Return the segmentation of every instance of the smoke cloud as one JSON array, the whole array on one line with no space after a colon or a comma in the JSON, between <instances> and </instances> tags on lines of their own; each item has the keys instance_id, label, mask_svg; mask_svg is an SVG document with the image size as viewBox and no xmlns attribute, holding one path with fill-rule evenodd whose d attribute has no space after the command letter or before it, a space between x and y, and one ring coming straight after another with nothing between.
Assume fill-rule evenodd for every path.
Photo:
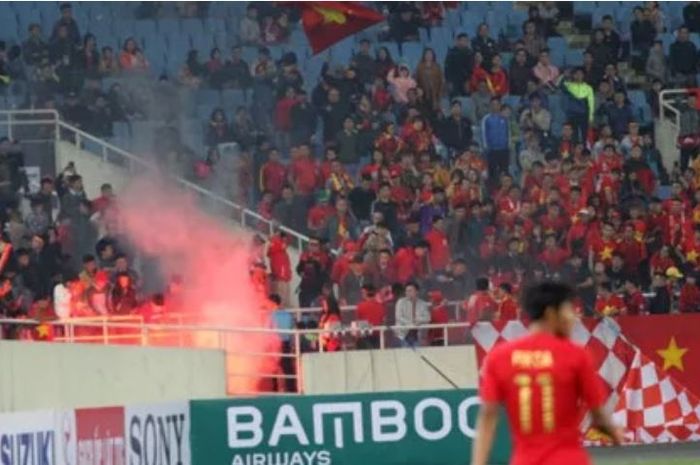
<instances>
[{"instance_id":1,"label":"smoke cloud","mask_svg":"<svg viewBox=\"0 0 700 465\"><path fill-rule=\"evenodd\" d=\"M265 308L265 297L256 291L249 278L249 266L251 254L251 235L205 213L195 200L181 190L162 181L142 178L133 181L119 198L118 208L122 231L137 250L147 255L157 257L163 276L181 275L184 283L182 307L199 325L235 328L252 328L269 327L269 315ZM260 374L273 372L278 363L275 357L244 354L278 352L279 341L274 334L230 333L226 336L198 331L187 338L194 347L226 347L229 393L251 393L260 389L260 379L253 376L236 376L236 374Z\"/></svg>"}]
</instances>

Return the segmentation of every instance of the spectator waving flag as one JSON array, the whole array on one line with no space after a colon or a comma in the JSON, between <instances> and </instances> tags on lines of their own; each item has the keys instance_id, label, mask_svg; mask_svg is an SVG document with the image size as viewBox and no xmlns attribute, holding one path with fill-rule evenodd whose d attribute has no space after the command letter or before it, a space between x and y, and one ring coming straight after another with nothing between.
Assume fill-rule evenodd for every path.
<instances>
[{"instance_id":1,"label":"spectator waving flag","mask_svg":"<svg viewBox=\"0 0 700 465\"><path fill-rule=\"evenodd\" d=\"M315 55L345 38L377 23L384 21L384 16L378 12L354 2L301 2L303 27Z\"/></svg>"}]
</instances>

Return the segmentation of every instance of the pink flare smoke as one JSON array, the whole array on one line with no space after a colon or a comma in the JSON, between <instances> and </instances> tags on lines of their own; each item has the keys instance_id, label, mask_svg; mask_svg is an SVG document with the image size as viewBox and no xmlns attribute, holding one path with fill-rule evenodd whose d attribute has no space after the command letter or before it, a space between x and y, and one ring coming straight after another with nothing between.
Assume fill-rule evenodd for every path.
<instances>
[{"instance_id":1,"label":"pink flare smoke","mask_svg":"<svg viewBox=\"0 0 700 465\"><path fill-rule=\"evenodd\" d=\"M134 181L120 196L118 206L122 231L138 250L158 257L164 276L178 274L183 277L184 291L182 306L190 321L194 313L196 323L206 326L237 328L254 328L269 327L269 316L264 310L265 298L258 293L250 283L249 272L251 235L205 213L193 200L179 189L151 179L140 179ZM198 332L189 338L196 347L223 347L227 354L228 393L256 393L260 386L259 375L276 371L277 363L276 357L244 354L278 352L278 338L271 333L229 333L222 338L215 334Z\"/></svg>"}]
</instances>

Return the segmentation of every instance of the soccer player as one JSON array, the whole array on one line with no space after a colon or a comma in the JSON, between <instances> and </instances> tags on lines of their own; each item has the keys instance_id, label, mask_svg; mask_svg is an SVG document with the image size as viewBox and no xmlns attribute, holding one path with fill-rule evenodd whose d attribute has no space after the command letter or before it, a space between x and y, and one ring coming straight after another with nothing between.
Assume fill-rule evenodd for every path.
<instances>
[{"instance_id":1,"label":"soccer player","mask_svg":"<svg viewBox=\"0 0 700 465\"><path fill-rule=\"evenodd\" d=\"M615 444L622 442L622 430L613 425L610 416L602 409L605 399L601 384L588 354L584 349L569 340L576 318L572 302L575 297L573 290L566 285L554 282L542 282L527 289L524 294L523 307L531 319L530 334L516 340L496 346L486 357L480 390L481 404L471 465L486 465L494 438L499 405L504 405L509 421L514 447L511 465L591 465L590 460L582 445L580 427L585 409L590 410L594 427L611 437Z\"/></svg>"}]
</instances>

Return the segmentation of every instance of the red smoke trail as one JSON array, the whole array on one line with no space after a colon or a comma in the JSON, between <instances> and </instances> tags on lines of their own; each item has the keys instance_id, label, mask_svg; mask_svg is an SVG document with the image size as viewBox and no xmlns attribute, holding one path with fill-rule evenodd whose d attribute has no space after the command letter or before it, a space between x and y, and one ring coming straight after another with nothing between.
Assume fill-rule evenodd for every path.
<instances>
[{"instance_id":1,"label":"red smoke trail","mask_svg":"<svg viewBox=\"0 0 700 465\"><path fill-rule=\"evenodd\" d=\"M119 197L118 208L122 230L137 249L159 258L165 276L182 275L184 284L183 307L187 313L196 315L197 324L213 326L261 328L269 326L267 313L263 311L265 300L250 283L249 266L251 235L205 213L193 200L179 189L151 179L135 180ZM277 338L270 334L232 333L221 339L211 334L198 333L188 338L197 346L218 346L223 339L226 348L228 373L268 374L278 365L275 357L243 356L240 352L276 352L279 345ZM258 391L259 380L253 377L228 376L228 393L248 393Z\"/></svg>"}]
</instances>

